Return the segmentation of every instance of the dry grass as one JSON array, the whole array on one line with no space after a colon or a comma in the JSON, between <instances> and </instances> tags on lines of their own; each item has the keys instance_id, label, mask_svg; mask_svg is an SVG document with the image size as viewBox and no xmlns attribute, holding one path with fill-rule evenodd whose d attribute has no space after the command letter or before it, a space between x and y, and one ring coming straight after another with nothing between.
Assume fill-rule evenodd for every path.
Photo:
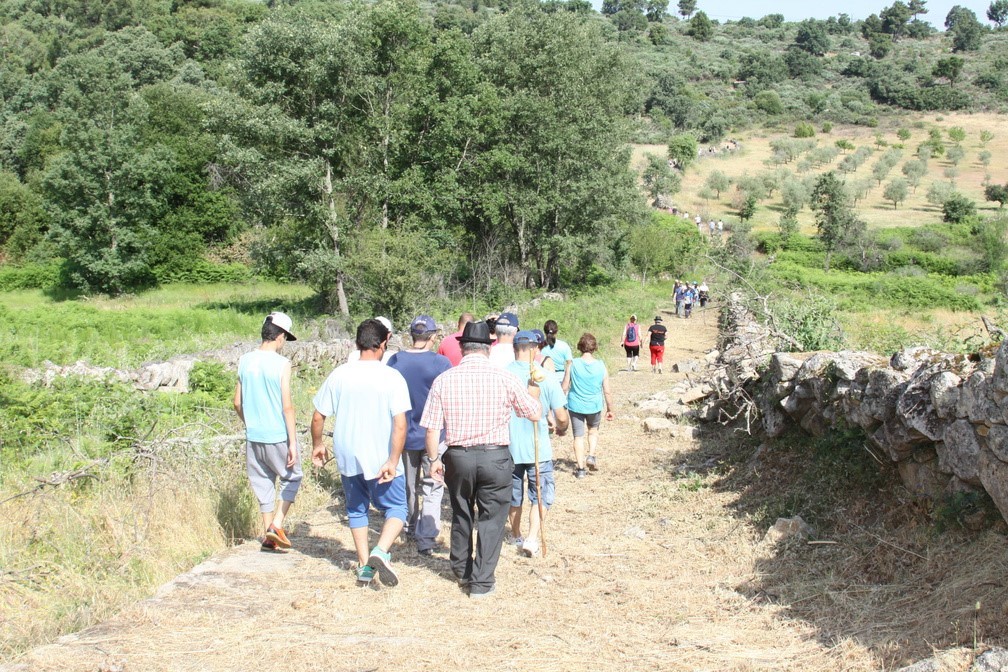
<instances>
[{"instance_id":1,"label":"dry grass","mask_svg":"<svg viewBox=\"0 0 1008 672\"><path fill-rule=\"evenodd\" d=\"M941 220L941 210L927 203L925 197L928 187L933 181L947 181L942 172L951 164L943 158L933 158L929 163L929 171L915 192L896 209L882 198L883 187L888 180L901 175L900 168L905 161L914 157L918 144L927 139L929 127L940 128L949 147L946 130L954 126L961 126L968 134L963 144L967 154L959 166L959 174L955 181L957 189L976 202L980 214L997 212L997 204L985 201L982 182L987 171L996 183L1008 182L1008 153L999 150L1008 138L1008 116L989 113L979 114L920 114L885 117L878 128L835 125L830 134L816 133L820 146L832 146L836 140L847 138L857 146L873 146L876 134L881 134L890 145L899 142L895 132L904 127L912 133L905 145L902 161L890 173L881 186L876 186L856 208L870 228L897 226L919 226ZM730 198L734 188L722 193L720 199L707 202L698 196L709 173L718 170L735 179L745 174L754 175L774 169L764 163L771 155L769 144L773 138L789 137L794 128L788 127L777 130L755 129L733 136L742 143L743 150L729 155L703 159L685 172L682 191L673 198L680 206L692 214L701 213L707 218L722 218L728 223L739 220ZM774 198L761 203L752 221L755 229L776 229L781 213L779 196L775 193ZM986 147L992 155L989 167L985 169L978 160L980 130L990 130L996 136ZM633 165L641 168L645 152L666 156L665 145L639 145L634 148ZM877 152L847 179L854 180L871 177L871 167L881 152ZM814 233L814 220L807 208L799 212L798 219L803 233ZM818 173L836 168L839 158L832 165L821 168ZM797 161L785 167L794 173Z\"/></svg>"},{"instance_id":2,"label":"dry grass","mask_svg":"<svg viewBox=\"0 0 1008 672\"><path fill-rule=\"evenodd\" d=\"M297 552L282 556L260 554L254 542L219 555L108 622L23 656L19 662L30 670L245 670L279 666L286 670L460 669L481 670L886 670L954 644L1006 643L1006 546L1003 534L937 537L923 524L916 509L893 490L847 501L821 529L836 544L763 546L760 502L794 487L796 455L764 451L761 460L751 460L751 443L727 430L695 442L645 434L631 402L668 386L681 376L612 371L618 416L602 428L599 472L580 482L571 477L570 439L558 446L557 502L547 521L548 557L527 560L505 546L498 569L498 592L489 601L471 602L452 582L444 551L427 560L402 543L392 549L402 583L396 588L356 588L350 569L355 561L340 501L309 515L292 533ZM714 342L714 321L669 319L669 362L694 356ZM963 670L969 652L949 655L948 669Z\"/></svg>"}]
</instances>

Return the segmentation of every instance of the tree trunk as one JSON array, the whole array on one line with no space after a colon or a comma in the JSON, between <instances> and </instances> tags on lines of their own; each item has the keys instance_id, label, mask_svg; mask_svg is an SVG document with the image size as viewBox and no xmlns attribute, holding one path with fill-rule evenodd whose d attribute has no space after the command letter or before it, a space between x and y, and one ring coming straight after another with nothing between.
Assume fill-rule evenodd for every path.
<instances>
[{"instance_id":1,"label":"tree trunk","mask_svg":"<svg viewBox=\"0 0 1008 672\"><path fill-rule=\"evenodd\" d=\"M327 200L328 212L327 226L333 245L333 252L336 258L341 258L339 243L339 219L332 183L332 171L331 166L327 161L324 188ZM335 292L340 313L345 316L349 316L349 310L344 285L344 275L342 271L337 271Z\"/></svg>"}]
</instances>

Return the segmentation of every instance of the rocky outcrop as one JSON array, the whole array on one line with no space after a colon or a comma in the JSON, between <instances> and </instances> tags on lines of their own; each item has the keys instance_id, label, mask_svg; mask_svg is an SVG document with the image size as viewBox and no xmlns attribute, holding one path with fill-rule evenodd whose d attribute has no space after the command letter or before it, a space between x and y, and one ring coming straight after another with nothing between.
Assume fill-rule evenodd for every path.
<instances>
[{"instance_id":1,"label":"rocky outcrop","mask_svg":"<svg viewBox=\"0 0 1008 672\"><path fill-rule=\"evenodd\" d=\"M702 418L734 417L743 398L757 411L759 425L768 436L777 437L794 424L816 437L843 426L863 429L874 454L891 458L907 487L924 498L971 490L986 490L1004 517L1008 520L1008 341L968 356L945 353L926 348L908 348L888 358L866 352L774 352L775 340L738 302L732 302L724 314L720 358L708 371L708 387L716 392L697 414Z\"/></svg>"}]
</instances>

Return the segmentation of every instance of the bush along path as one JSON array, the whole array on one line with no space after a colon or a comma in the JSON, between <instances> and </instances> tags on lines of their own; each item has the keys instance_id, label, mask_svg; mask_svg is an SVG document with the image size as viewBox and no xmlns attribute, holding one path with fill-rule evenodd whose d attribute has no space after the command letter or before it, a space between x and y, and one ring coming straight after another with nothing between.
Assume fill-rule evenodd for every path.
<instances>
[{"instance_id":1,"label":"bush along path","mask_svg":"<svg viewBox=\"0 0 1008 672\"><path fill-rule=\"evenodd\" d=\"M548 557L527 558L505 545L497 571L498 589L492 598L476 602L467 598L452 579L443 546L431 558L418 556L410 545L399 541L391 549L400 585L358 587L353 576L354 552L335 475L324 471L316 476L333 485L332 504L311 514L289 533L295 550L283 555L261 553L255 540L214 556L107 622L32 651L3 670L245 670L280 665L286 670L445 669L558 671L575 669L748 670L885 670L932 653L927 640L900 644L817 613L801 615L770 586L778 558L793 544L807 545L801 525L785 524L773 535L740 508L740 491L727 485L742 438L729 430L700 431L679 420L647 432L643 424L652 411L638 404L693 387L690 373L670 371L674 363L701 359L716 343L714 313L684 321L667 314L666 374L611 370L617 419L602 426L598 470L580 481L574 478L571 438L557 440L557 500L547 520ZM450 511L445 507L442 541L446 540Z\"/></svg>"}]
</instances>

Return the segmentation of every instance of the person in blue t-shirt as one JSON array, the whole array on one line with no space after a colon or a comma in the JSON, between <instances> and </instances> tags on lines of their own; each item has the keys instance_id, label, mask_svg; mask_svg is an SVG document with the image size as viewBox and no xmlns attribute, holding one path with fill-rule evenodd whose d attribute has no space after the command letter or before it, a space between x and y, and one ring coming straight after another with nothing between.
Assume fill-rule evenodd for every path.
<instances>
[{"instance_id":1,"label":"person in blue t-shirt","mask_svg":"<svg viewBox=\"0 0 1008 672\"><path fill-rule=\"evenodd\" d=\"M421 315L413 320L410 326L412 347L397 352L388 362L388 366L400 372L406 381L413 410L407 415L408 426L403 456L408 512L408 517L404 531L415 539L418 555L431 557L440 529L443 483L430 478L430 461L425 452L426 429L419 425L431 386L435 378L452 367L451 360L430 350L438 329L433 317ZM446 449L442 438L440 453Z\"/></svg>"},{"instance_id":2,"label":"person in blue t-shirt","mask_svg":"<svg viewBox=\"0 0 1008 672\"><path fill-rule=\"evenodd\" d=\"M593 354L597 351L597 339L590 333L584 333L578 341L577 348L583 355L574 360L571 369L571 383L567 401L574 440L574 448L577 465L574 475L579 479L587 476L587 470L596 471L598 467L596 452L598 444L599 429L605 409L605 420L611 421L615 418L606 365ZM587 454L585 443L587 433Z\"/></svg>"},{"instance_id":3,"label":"person in blue t-shirt","mask_svg":"<svg viewBox=\"0 0 1008 672\"><path fill-rule=\"evenodd\" d=\"M555 377L565 392L569 387L569 377L570 367L573 361L573 351L568 343L556 337L559 330L557 323L551 319L545 322L543 329L546 342L540 353L545 357L549 357L553 363Z\"/></svg>"},{"instance_id":4,"label":"person in blue t-shirt","mask_svg":"<svg viewBox=\"0 0 1008 672\"><path fill-rule=\"evenodd\" d=\"M297 340L291 332L292 321L285 313L275 312L266 317L261 329L261 344L259 348L242 356L238 366L238 379L232 404L246 429L246 467L251 487L258 501L265 529L261 550L282 552L290 548L291 544L283 528L284 519L294 501L303 477L295 429L295 415L291 392L291 362L279 354L286 342ZM281 508L276 512L277 478L280 482Z\"/></svg>"},{"instance_id":5,"label":"person in blue t-shirt","mask_svg":"<svg viewBox=\"0 0 1008 672\"><path fill-rule=\"evenodd\" d=\"M555 485L549 427L545 422L534 422L518 417L512 410L509 449L514 462L511 502L509 517L511 537L525 555L533 557L540 552L539 538L542 524L538 504L541 496L544 510L548 510L554 501ZM569 424L569 417L565 407L566 398L558 382L545 372L535 370L533 361L538 345L538 338L530 331L519 331L514 338L515 361L505 368L523 382L539 378L540 398L544 413L549 409L554 414L553 429L558 436L563 436ZM524 494L524 481L527 477L530 506L529 535L522 539L520 532ZM536 481L535 430L538 430L538 460L539 482Z\"/></svg>"}]
</instances>

